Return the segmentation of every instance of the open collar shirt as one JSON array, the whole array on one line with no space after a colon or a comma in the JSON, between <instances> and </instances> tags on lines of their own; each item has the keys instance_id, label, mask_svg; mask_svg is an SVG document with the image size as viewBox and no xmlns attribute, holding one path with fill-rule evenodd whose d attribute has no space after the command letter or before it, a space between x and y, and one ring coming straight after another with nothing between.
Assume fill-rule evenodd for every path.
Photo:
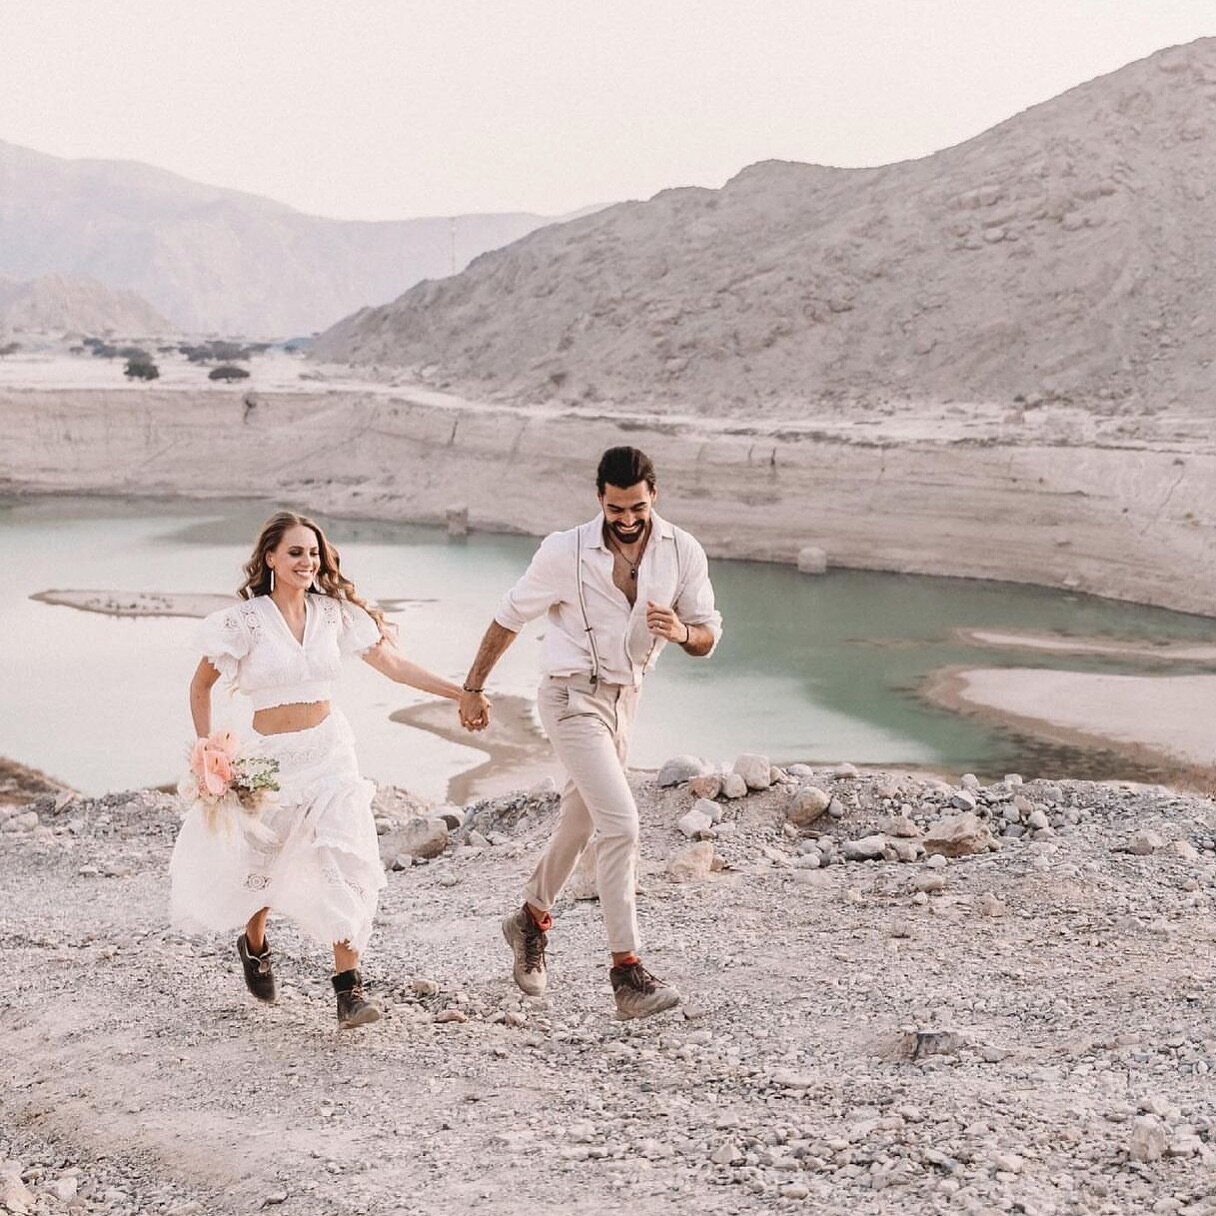
<instances>
[{"instance_id":1,"label":"open collar shirt","mask_svg":"<svg viewBox=\"0 0 1216 1216\"><path fill-rule=\"evenodd\" d=\"M592 670L593 656L579 600L577 558L581 534L583 595L599 661L601 679L613 684L637 685L654 666L666 642L650 634L646 624L647 600L673 607L681 623L710 628L716 646L722 630L722 617L716 610L705 551L692 535L651 513L651 534L638 568L636 601L633 606L613 581L614 556L603 537L604 520L602 514L575 529L552 533L544 539L523 576L504 597L494 618L501 626L517 634L530 621L546 613L548 621L541 655L541 674L560 676L587 674Z\"/></svg>"}]
</instances>

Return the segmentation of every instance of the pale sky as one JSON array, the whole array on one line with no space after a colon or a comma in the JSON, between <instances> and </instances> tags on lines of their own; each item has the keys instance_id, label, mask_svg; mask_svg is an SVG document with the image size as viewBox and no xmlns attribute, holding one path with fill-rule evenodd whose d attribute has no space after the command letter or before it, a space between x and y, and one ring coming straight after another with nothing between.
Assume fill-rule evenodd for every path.
<instances>
[{"instance_id":1,"label":"pale sky","mask_svg":"<svg viewBox=\"0 0 1216 1216\"><path fill-rule=\"evenodd\" d=\"M479 211L563 212L594 203L649 196L672 185L718 186L748 164L771 157L857 167L917 157L961 141L1037 102L1164 47L1216 33L1213 0L700 0L205 0L8 0L3 7L0 139L60 156L138 159L197 180L269 196L311 213L349 219L394 219Z\"/></svg>"}]
</instances>

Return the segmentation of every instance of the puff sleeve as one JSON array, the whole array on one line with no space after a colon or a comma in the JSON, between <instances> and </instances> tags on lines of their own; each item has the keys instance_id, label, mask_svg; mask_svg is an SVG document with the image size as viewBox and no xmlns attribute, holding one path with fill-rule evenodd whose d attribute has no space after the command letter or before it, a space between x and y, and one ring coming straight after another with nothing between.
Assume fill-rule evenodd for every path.
<instances>
[{"instance_id":1,"label":"puff sleeve","mask_svg":"<svg viewBox=\"0 0 1216 1216\"><path fill-rule=\"evenodd\" d=\"M343 655L360 655L381 642L381 633L374 619L361 606L343 601L340 606L339 648Z\"/></svg>"},{"instance_id":2,"label":"puff sleeve","mask_svg":"<svg viewBox=\"0 0 1216 1216\"><path fill-rule=\"evenodd\" d=\"M250 639L238 608L234 607L222 609L205 617L197 629L195 638L197 648L210 663L230 682L236 680L240 662L250 651Z\"/></svg>"}]
</instances>

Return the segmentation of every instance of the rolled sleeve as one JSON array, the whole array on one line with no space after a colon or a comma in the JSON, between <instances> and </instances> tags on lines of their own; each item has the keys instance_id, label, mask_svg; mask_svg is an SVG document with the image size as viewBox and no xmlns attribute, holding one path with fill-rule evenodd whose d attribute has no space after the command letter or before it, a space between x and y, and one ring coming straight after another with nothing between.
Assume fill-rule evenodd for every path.
<instances>
[{"instance_id":1,"label":"rolled sleeve","mask_svg":"<svg viewBox=\"0 0 1216 1216\"><path fill-rule=\"evenodd\" d=\"M710 655L715 650L721 638L723 626L721 613L716 610L714 594L708 571L708 561L702 545L693 540L688 575L675 605L676 615L685 625L706 627L710 630L713 640Z\"/></svg>"},{"instance_id":2,"label":"rolled sleeve","mask_svg":"<svg viewBox=\"0 0 1216 1216\"><path fill-rule=\"evenodd\" d=\"M547 536L538 549L524 574L502 599L494 617L499 626L518 634L528 622L537 618L562 599L562 534L556 533ZM573 566L572 554L566 564Z\"/></svg>"}]
</instances>

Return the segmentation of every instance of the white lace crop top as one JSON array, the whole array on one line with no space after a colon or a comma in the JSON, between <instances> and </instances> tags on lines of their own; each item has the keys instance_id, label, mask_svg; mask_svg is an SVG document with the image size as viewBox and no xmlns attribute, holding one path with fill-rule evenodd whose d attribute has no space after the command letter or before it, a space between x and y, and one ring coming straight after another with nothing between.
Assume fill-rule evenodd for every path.
<instances>
[{"instance_id":1,"label":"white lace crop top","mask_svg":"<svg viewBox=\"0 0 1216 1216\"><path fill-rule=\"evenodd\" d=\"M361 654L381 641L379 629L370 615L357 605L325 595L309 593L306 597L306 620L303 642L298 641L270 596L258 596L213 613L201 622L198 632L199 649L235 690L249 695L254 711L287 704L330 700L333 681L339 676L342 655Z\"/></svg>"}]
</instances>

